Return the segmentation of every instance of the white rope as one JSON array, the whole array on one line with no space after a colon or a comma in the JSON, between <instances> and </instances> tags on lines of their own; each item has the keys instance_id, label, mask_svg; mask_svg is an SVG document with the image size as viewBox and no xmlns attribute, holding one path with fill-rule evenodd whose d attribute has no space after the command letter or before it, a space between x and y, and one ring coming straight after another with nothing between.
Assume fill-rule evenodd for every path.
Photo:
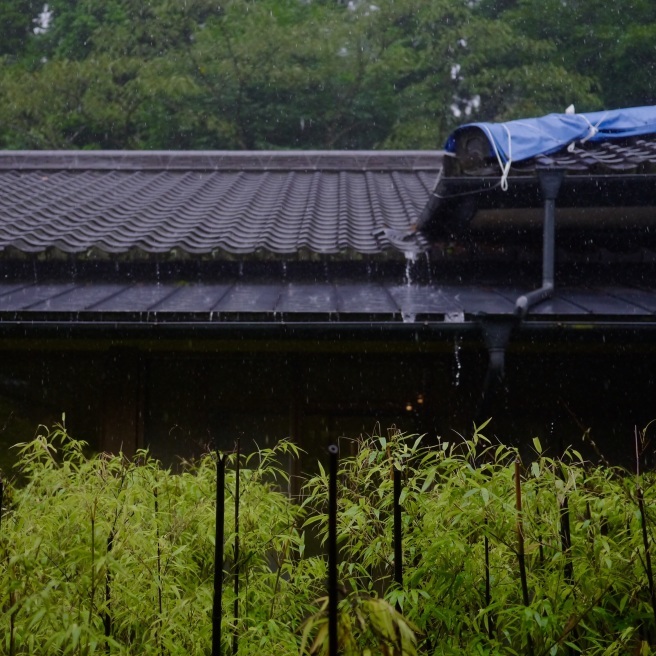
<instances>
[{"instance_id":1,"label":"white rope","mask_svg":"<svg viewBox=\"0 0 656 656\"><path fill-rule=\"evenodd\" d=\"M604 114L594 126L584 114L577 115L585 120L588 125L588 133L582 139L578 140L581 145L598 134L599 130L599 126L607 116L608 112ZM567 148L568 152L574 152L577 140L575 140L569 144Z\"/></svg>"},{"instance_id":2,"label":"white rope","mask_svg":"<svg viewBox=\"0 0 656 656\"><path fill-rule=\"evenodd\" d=\"M502 172L500 183L501 188L504 192L508 190L508 177L512 161L512 144L510 131L506 125L502 123L502 126L506 131L508 138L508 161L504 164L493 136L488 126L484 125L483 126L488 135L489 140L492 145L493 149Z\"/></svg>"}]
</instances>

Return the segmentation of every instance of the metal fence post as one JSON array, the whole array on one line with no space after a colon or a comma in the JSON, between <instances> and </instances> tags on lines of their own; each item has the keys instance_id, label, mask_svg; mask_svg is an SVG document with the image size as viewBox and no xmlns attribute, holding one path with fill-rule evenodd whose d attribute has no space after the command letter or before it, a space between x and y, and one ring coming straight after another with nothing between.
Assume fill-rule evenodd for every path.
<instances>
[{"instance_id":1,"label":"metal fence post","mask_svg":"<svg viewBox=\"0 0 656 656\"><path fill-rule=\"evenodd\" d=\"M240 574L240 565L239 561L240 555L239 524L240 486L240 440L238 437L236 448L235 494L234 519L235 534L234 549L234 607L233 611L234 619L234 627L232 647L232 653L236 656L238 649L238 636L237 621L239 617L239 596Z\"/></svg>"},{"instance_id":2,"label":"metal fence post","mask_svg":"<svg viewBox=\"0 0 656 656\"><path fill-rule=\"evenodd\" d=\"M106 641L106 647L107 653L110 653L110 646L109 639L111 638L112 630L111 601L111 590L112 580L110 567L108 562L106 567L105 580L105 586L106 608L103 619L104 623L104 630ZM113 549L114 533L113 529L108 533L106 553L108 557Z\"/></svg>"},{"instance_id":3,"label":"metal fence post","mask_svg":"<svg viewBox=\"0 0 656 656\"><path fill-rule=\"evenodd\" d=\"M217 473L216 496L215 527L214 585L214 591L212 617L212 656L221 656L221 635L222 601L224 531L225 473L225 455L217 453L217 460L216 469Z\"/></svg>"},{"instance_id":4,"label":"metal fence post","mask_svg":"<svg viewBox=\"0 0 656 656\"><path fill-rule=\"evenodd\" d=\"M400 503L400 499L402 488L402 472L399 467L394 466L393 472L394 494L394 581L401 589L403 585L403 570L402 531L402 508Z\"/></svg>"},{"instance_id":5,"label":"metal fence post","mask_svg":"<svg viewBox=\"0 0 656 656\"><path fill-rule=\"evenodd\" d=\"M337 490L338 458L339 450L337 444L333 444L328 447L329 459L329 492L328 525L329 532L328 539L328 604L329 636L329 656L337 656L338 652L338 593L337 570Z\"/></svg>"}]
</instances>

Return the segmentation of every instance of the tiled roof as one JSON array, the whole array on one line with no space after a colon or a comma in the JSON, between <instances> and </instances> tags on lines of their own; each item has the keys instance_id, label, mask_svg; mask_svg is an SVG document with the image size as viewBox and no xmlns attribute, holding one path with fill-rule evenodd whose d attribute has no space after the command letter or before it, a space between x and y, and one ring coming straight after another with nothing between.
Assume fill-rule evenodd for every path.
<instances>
[{"instance_id":1,"label":"tiled roof","mask_svg":"<svg viewBox=\"0 0 656 656\"><path fill-rule=\"evenodd\" d=\"M109 253L124 253L135 249L148 253L165 253L177 250L198 254L271 252L277 254L294 254L304 250L322 254L353 252L360 254L419 250L425 244L413 228L429 195L441 163L441 153L416 152L140 152L0 151L0 250L11 248L36 254L53 247L67 253L83 253L93 250Z\"/></svg>"}]
</instances>

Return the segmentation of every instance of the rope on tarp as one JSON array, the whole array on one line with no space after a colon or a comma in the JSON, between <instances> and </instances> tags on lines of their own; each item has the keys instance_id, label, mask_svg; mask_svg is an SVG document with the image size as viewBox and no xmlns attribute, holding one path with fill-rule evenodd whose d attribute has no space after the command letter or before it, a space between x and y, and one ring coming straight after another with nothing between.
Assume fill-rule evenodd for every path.
<instances>
[{"instance_id":1,"label":"rope on tarp","mask_svg":"<svg viewBox=\"0 0 656 656\"><path fill-rule=\"evenodd\" d=\"M507 162L504 164L493 136L487 125L482 125L483 129L487 132L489 142L492 146L502 173L500 181L501 190L508 191L508 177L512 161L512 139L510 131L506 125L502 125L508 137L508 149Z\"/></svg>"},{"instance_id":2,"label":"rope on tarp","mask_svg":"<svg viewBox=\"0 0 656 656\"><path fill-rule=\"evenodd\" d=\"M607 112L593 125L585 115L584 113L579 115L587 122L589 130L588 134L579 140L572 141L567 148L567 151L571 153L574 152L576 145L577 141L581 144L585 143L589 140L594 138L598 134L600 125L607 116L608 112Z\"/></svg>"},{"instance_id":3,"label":"rope on tarp","mask_svg":"<svg viewBox=\"0 0 656 656\"><path fill-rule=\"evenodd\" d=\"M574 114L573 107L562 114L551 114L540 117L508 121L504 123L473 122L460 126L446 139L445 150L449 153L454 153L458 136L464 129L479 128L485 135L490 147L489 155L491 159L496 159L501 170L501 189L507 190L511 163L521 162L539 155L547 155L566 149L572 150L579 144L590 142L599 142L651 135L656 135L656 105L595 112L584 114Z\"/></svg>"}]
</instances>

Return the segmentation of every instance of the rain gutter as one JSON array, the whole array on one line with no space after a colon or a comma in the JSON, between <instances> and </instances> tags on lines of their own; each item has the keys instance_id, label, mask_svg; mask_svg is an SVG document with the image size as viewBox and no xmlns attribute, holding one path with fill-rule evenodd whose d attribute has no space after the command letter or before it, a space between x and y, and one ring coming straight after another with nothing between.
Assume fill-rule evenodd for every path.
<instances>
[{"instance_id":1,"label":"rain gutter","mask_svg":"<svg viewBox=\"0 0 656 656\"><path fill-rule=\"evenodd\" d=\"M183 321L153 321L89 320L85 321L47 320L38 321L28 320L0 320L0 336L19 333L25 334L36 333L43 335L60 336L87 334L97 337L99 333L104 333L110 338L128 335L139 335L156 337L165 335L188 336L209 336L215 334L278 336L306 336L348 334L358 335L363 333L378 334L383 338L391 334L410 337L419 334L432 335L436 333L459 334L467 333L478 334L478 325L474 322L455 323L430 321L405 322L397 321L277 321L273 322L265 321L246 322L234 321L207 321L203 322Z\"/></svg>"},{"instance_id":2,"label":"rain gutter","mask_svg":"<svg viewBox=\"0 0 656 656\"><path fill-rule=\"evenodd\" d=\"M473 320L455 323L429 320L412 322L386 321L192 321L85 320L81 321L63 320L30 320L24 319L0 320L0 337L15 336L29 337L34 336L66 337L70 335L98 337L103 332L109 339L135 335L156 338L169 335L177 337L248 335L273 337L335 335L343 336L369 334L385 339L392 335L396 337L407 337L463 334L477 336L482 335L490 356L490 380L503 378L505 353L512 332L527 334L555 332L582 337L595 334L656 332L656 317L639 320L613 320L606 317L599 320L577 317L556 317L552 320L534 319L519 321L512 315L480 315Z\"/></svg>"}]
</instances>

